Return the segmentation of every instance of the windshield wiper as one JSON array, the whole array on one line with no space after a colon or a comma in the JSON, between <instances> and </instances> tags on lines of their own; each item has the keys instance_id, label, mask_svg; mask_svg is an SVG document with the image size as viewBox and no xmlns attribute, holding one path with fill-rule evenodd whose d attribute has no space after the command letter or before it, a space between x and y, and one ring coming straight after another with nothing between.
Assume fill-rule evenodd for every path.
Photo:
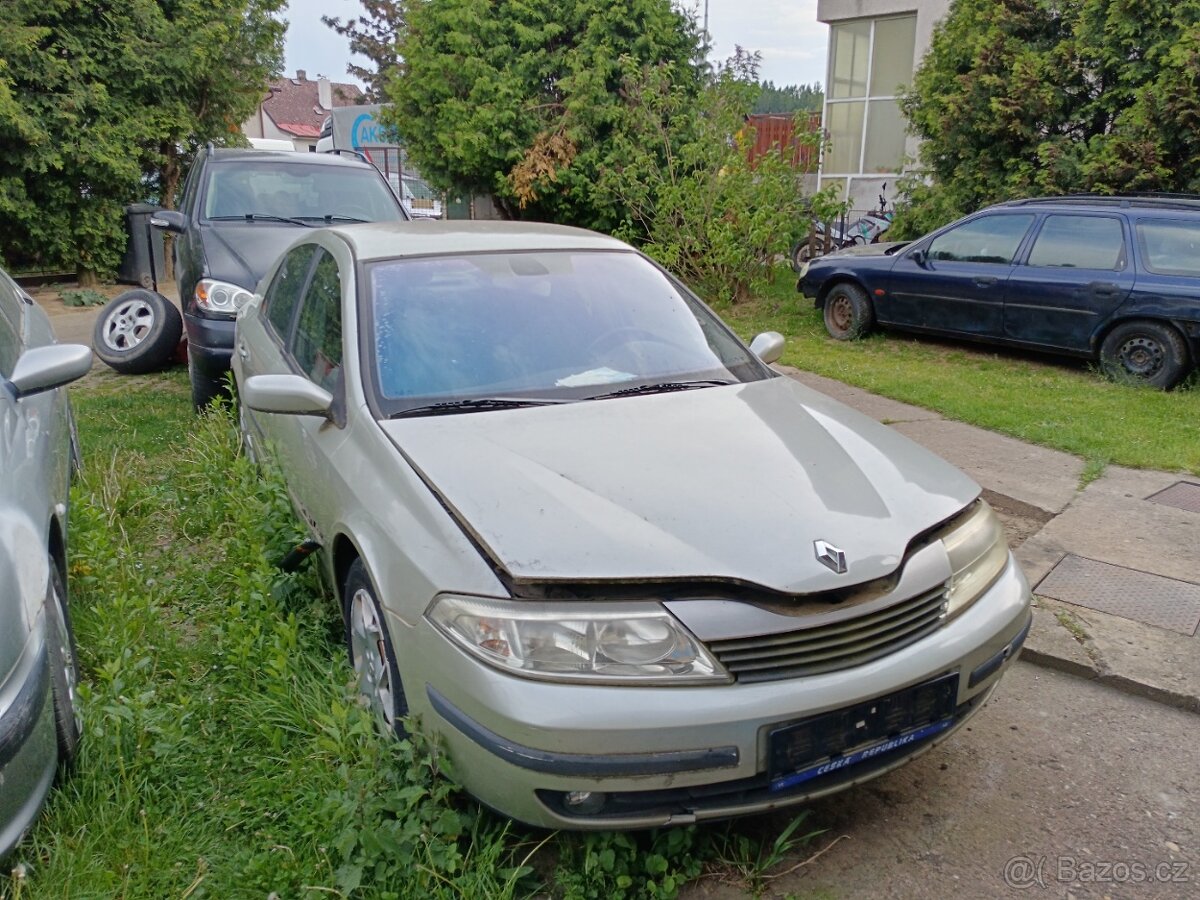
<instances>
[{"instance_id":1,"label":"windshield wiper","mask_svg":"<svg viewBox=\"0 0 1200 900\"><path fill-rule=\"evenodd\" d=\"M711 380L699 380L660 382L641 385L595 395L585 398L589 400L597 400L639 395L663 393L707 387L720 386L726 386L736 383L728 380L713 379Z\"/></svg>"},{"instance_id":2,"label":"windshield wiper","mask_svg":"<svg viewBox=\"0 0 1200 900\"><path fill-rule=\"evenodd\" d=\"M314 227L311 223L299 218L287 217L258 213L247 213L239 215L210 216L208 221L240 221L251 222L262 221L279 222L297 225L310 228Z\"/></svg>"},{"instance_id":3,"label":"windshield wiper","mask_svg":"<svg viewBox=\"0 0 1200 900\"><path fill-rule=\"evenodd\" d=\"M408 409L392 414L387 418L393 419L417 416L437 415L549 405L553 405L572 401L538 398L474 398L460 400L440 402Z\"/></svg>"},{"instance_id":4,"label":"windshield wiper","mask_svg":"<svg viewBox=\"0 0 1200 900\"><path fill-rule=\"evenodd\" d=\"M322 222L327 225L333 222L366 223L370 222L370 219L334 213L329 213L318 216L303 216L298 218L305 220L305 225L309 222Z\"/></svg>"}]
</instances>

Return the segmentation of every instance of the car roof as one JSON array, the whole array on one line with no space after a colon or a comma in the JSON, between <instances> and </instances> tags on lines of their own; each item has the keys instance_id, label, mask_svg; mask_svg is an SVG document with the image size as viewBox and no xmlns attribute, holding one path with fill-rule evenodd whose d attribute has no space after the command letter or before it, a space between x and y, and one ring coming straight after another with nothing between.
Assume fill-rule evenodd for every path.
<instances>
[{"instance_id":1,"label":"car roof","mask_svg":"<svg viewBox=\"0 0 1200 900\"><path fill-rule=\"evenodd\" d=\"M324 230L336 234L352 247L355 255L361 261L431 255L487 252L588 250L631 251L630 246L614 238L580 228L530 222L494 221L427 220L419 221L338 226Z\"/></svg>"},{"instance_id":2,"label":"car roof","mask_svg":"<svg viewBox=\"0 0 1200 900\"><path fill-rule=\"evenodd\" d=\"M1038 207L1056 207L1087 208L1097 210L1130 209L1137 208L1140 213L1152 210L1173 211L1189 211L1200 214L1200 195L1161 193L1126 193L1114 195L1080 194L1019 199L997 204L988 208L999 209Z\"/></svg>"},{"instance_id":3,"label":"car roof","mask_svg":"<svg viewBox=\"0 0 1200 900\"><path fill-rule=\"evenodd\" d=\"M214 148L209 155L209 162L220 164L245 161L258 162L272 162L324 166L369 166L370 164L352 153L308 153L300 151L272 150L263 150L243 148ZM205 156L202 150L200 159Z\"/></svg>"}]
</instances>

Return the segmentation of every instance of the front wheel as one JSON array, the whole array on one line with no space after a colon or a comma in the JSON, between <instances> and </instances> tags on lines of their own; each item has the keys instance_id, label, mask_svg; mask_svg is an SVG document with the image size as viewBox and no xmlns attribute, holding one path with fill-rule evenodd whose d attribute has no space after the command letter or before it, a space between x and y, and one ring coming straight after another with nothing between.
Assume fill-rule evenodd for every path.
<instances>
[{"instance_id":1,"label":"front wheel","mask_svg":"<svg viewBox=\"0 0 1200 900\"><path fill-rule=\"evenodd\" d=\"M386 727L401 738L407 733L402 721L409 711L389 632L374 588L366 569L361 560L355 560L347 574L343 594L345 606L347 644L351 663L356 675L360 701L371 709Z\"/></svg>"},{"instance_id":2,"label":"front wheel","mask_svg":"<svg viewBox=\"0 0 1200 900\"><path fill-rule=\"evenodd\" d=\"M1127 381L1164 390L1170 389L1186 374L1188 367L1187 349L1182 336L1171 326L1148 320L1138 320L1118 325L1107 335L1102 344L1100 354L1101 367L1110 378L1117 381Z\"/></svg>"},{"instance_id":3,"label":"front wheel","mask_svg":"<svg viewBox=\"0 0 1200 900\"><path fill-rule=\"evenodd\" d=\"M212 375L200 367L195 360L194 354L189 351L188 358L188 367L193 407L196 412L202 412L217 396L228 396L224 380Z\"/></svg>"},{"instance_id":4,"label":"front wheel","mask_svg":"<svg viewBox=\"0 0 1200 900\"><path fill-rule=\"evenodd\" d=\"M812 257L812 250L810 240L806 238L794 244L791 254L792 267L795 272L799 273L805 263L810 261Z\"/></svg>"},{"instance_id":5,"label":"front wheel","mask_svg":"<svg viewBox=\"0 0 1200 900\"><path fill-rule=\"evenodd\" d=\"M82 721L77 700L78 672L76 649L66 602L66 594L56 560L50 558L50 577L45 606L46 636L51 678L53 707L55 722L59 764L63 770L69 769L76 759L82 730Z\"/></svg>"},{"instance_id":6,"label":"front wheel","mask_svg":"<svg viewBox=\"0 0 1200 900\"><path fill-rule=\"evenodd\" d=\"M833 286L826 295L823 307L824 321L828 333L837 340L852 340L860 338L869 333L874 324L874 311L866 292L857 285L843 282Z\"/></svg>"}]
</instances>

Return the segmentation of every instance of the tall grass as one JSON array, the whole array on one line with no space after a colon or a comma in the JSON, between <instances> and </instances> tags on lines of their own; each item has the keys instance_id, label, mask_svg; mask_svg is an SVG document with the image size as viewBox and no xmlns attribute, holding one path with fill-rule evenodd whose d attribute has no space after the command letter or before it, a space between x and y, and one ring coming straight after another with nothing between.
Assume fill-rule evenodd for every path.
<instances>
[{"instance_id":1,"label":"tall grass","mask_svg":"<svg viewBox=\"0 0 1200 900\"><path fill-rule=\"evenodd\" d=\"M578 898L673 897L684 883L714 869L737 872L759 860L730 827L674 829L638 835L569 835L530 831L486 811L457 791L445 761L420 739L401 742L378 737L370 714L355 702L337 609L311 570L286 576L272 565L301 535L278 477L260 474L241 454L233 417L227 410L193 418L181 373L138 378L93 375L73 393L86 459L72 496L69 587L82 668L83 747L74 772L58 786L37 826L9 861L15 874L0 877L0 900L119 898L506 898L539 895ZM790 848L804 842L789 830L774 839ZM730 848L746 859L730 865Z\"/></svg>"}]
</instances>

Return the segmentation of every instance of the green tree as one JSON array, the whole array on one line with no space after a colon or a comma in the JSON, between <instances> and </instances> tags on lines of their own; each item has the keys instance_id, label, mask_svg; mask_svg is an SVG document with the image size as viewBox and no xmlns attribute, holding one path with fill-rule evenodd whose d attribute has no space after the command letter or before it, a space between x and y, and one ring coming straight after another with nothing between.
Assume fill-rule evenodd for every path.
<instances>
[{"instance_id":1,"label":"green tree","mask_svg":"<svg viewBox=\"0 0 1200 900\"><path fill-rule=\"evenodd\" d=\"M287 0L157 0L161 11L150 82L138 97L155 139L143 149L143 166L156 185L161 204L173 209L187 162L206 142L241 143L240 127L265 96L269 82L282 70L285 22L278 18Z\"/></svg>"},{"instance_id":2,"label":"green tree","mask_svg":"<svg viewBox=\"0 0 1200 900\"><path fill-rule=\"evenodd\" d=\"M921 137L920 165L932 183L913 178L908 185L909 200L898 213L898 231L910 233L934 227L990 202L1021 196L1082 191L1115 192L1127 190L1199 191L1200 176L1193 130L1200 114L1200 0L957 0L935 31L932 44L902 105L914 133Z\"/></svg>"},{"instance_id":3,"label":"green tree","mask_svg":"<svg viewBox=\"0 0 1200 900\"><path fill-rule=\"evenodd\" d=\"M751 112L758 114L784 114L798 112L816 112L821 110L824 98L822 86L818 83L801 85L786 85L778 87L770 80L761 83L759 92Z\"/></svg>"},{"instance_id":4,"label":"green tree","mask_svg":"<svg viewBox=\"0 0 1200 900\"><path fill-rule=\"evenodd\" d=\"M599 187L629 210L628 222L618 232L708 295L737 302L748 297L756 285L773 278L777 259L786 253L807 222L807 200L802 194L801 173L791 165L791 153L769 152L749 161L755 133L746 121L759 88L754 78L759 58L741 50L719 70L697 98L678 88L661 65L629 70L622 93L628 100L625 122L613 156L624 163L604 169ZM797 139L816 147L820 134L799 134Z\"/></svg>"},{"instance_id":5,"label":"green tree","mask_svg":"<svg viewBox=\"0 0 1200 900\"><path fill-rule=\"evenodd\" d=\"M659 66L676 90L695 98L702 80L698 34L692 20L666 0L516 0L500 4L482 0L427 0L409 5L407 27L397 47L403 62L384 90L394 103L393 118L418 168L436 187L493 195L506 214L612 230L628 217L609 197L596 189L601 171L623 162L616 154L625 117L624 77L631 66Z\"/></svg>"},{"instance_id":6,"label":"green tree","mask_svg":"<svg viewBox=\"0 0 1200 900\"><path fill-rule=\"evenodd\" d=\"M279 66L284 23L272 19L284 0L98 0L9 0L0 7L0 142L6 149L0 157L0 254L10 265L74 269L85 286L117 267L125 245L123 206L158 194L172 202L186 153L207 139L239 140L238 127L265 93L269 74Z\"/></svg>"},{"instance_id":7,"label":"green tree","mask_svg":"<svg viewBox=\"0 0 1200 900\"><path fill-rule=\"evenodd\" d=\"M392 70L400 63L397 44L406 27L407 3L402 0L359 0L363 11L360 15L343 20L339 17L322 16L322 22L340 35L349 39L350 50L369 58L371 67L349 63L346 71L366 84L366 97L373 102L383 100L383 87Z\"/></svg>"}]
</instances>

